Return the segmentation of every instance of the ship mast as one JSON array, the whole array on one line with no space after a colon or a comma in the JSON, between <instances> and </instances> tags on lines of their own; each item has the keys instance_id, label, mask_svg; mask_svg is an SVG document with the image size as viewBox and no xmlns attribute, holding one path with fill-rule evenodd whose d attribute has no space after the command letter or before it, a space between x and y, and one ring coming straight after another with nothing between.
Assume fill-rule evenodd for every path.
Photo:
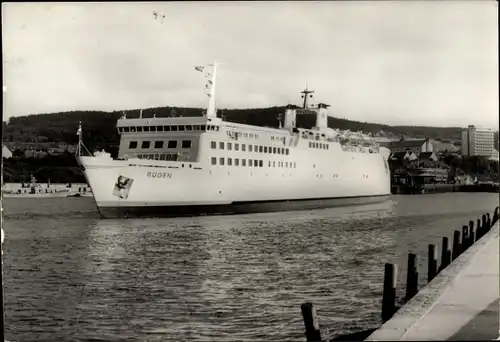
<instances>
[{"instance_id":1,"label":"ship mast","mask_svg":"<svg viewBox=\"0 0 500 342\"><path fill-rule=\"evenodd\" d=\"M303 94L302 97L304 98L303 105L303 109L308 109L309 107L308 97L312 97L312 95L308 96L310 94L314 93L314 91L310 90L309 91L306 85L306 89L301 92Z\"/></svg>"},{"instance_id":2,"label":"ship mast","mask_svg":"<svg viewBox=\"0 0 500 342\"><path fill-rule=\"evenodd\" d=\"M209 66L213 66L213 71L212 78L213 79L208 81L210 85L210 91L207 95L209 96L209 102L206 114L207 118L217 118L216 101L215 97L216 93L216 77L217 67L217 63L214 59L214 63Z\"/></svg>"}]
</instances>

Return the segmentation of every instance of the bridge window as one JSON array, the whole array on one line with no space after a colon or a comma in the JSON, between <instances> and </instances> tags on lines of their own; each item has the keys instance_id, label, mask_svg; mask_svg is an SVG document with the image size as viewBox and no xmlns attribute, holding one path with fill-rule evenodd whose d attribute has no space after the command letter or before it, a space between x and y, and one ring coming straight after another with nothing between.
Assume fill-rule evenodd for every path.
<instances>
[{"instance_id":1,"label":"bridge window","mask_svg":"<svg viewBox=\"0 0 500 342\"><path fill-rule=\"evenodd\" d=\"M162 141L155 141L154 148L156 149L163 148L164 142Z\"/></svg>"},{"instance_id":2,"label":"bridge window","mask_svg":"<svg viewBox=\"0 0 500 342\"><path fill-rule=\"evenodd\" d=\"M156 126L156 130L159 131L163 131L163 126Z\"/></svg>"},{"instance_id":3,"label":"bridge window","mask_svg":"<svg viewBox=\"0 0 500 342\"><path fill-rule=\"evenodd\" d=\"M220 142L219 144L219 148L223 150L224 148L224 142Z\"/></svg>"},{"instance_id":4,"label":"bridge window","mask_svg":"<svg viewBox=\"0 0 500 342\"><path fill-rule=\"evenodd\" d=\"M123 127L123 132L129 132L130 131L129 127Z\"/></svg>"},{"instance_id":5,"label":"bridge window","mask_svg":"<svg viewBox=\"0 0 500 342\"><path fill-rule=\"evenodd\" d=\"M156 130L156 126L151 126L150 129L151 132L155 132Z\"/></svg>"},{"instance_id":6,"label":"bridge window","mask_svg":"<svg viewBox=\"0 0 500 342\"><path fill-rule=\"evenodd\" d=\"M263 167L263 160L259 160L259 167Z\"/></svg>"},{"instance_id":7,"label":"bridge window","mask_svg":"<svg viewBox=\"0 0 500 342\"><path fill-rule=\"evenodd\" d=\"M224 162L224 158L222 157L219 158L219 163L220 165L224 165L225 163Z\"/></svg>"},{"instance_id":8,"label":"bridge window","mask_svg":"<svg viewBox=\"0 0 500 342\"><path fill-rule=\"evenodd\" d=\"M267 153L267 146L264 146L264 153Z\"/></svg>"},{"instance_id":9,"label":"bridge window","mask_svg":"<svg viewBox=\"0 0 500 342\"><path fill-rule=\"evenodd\" d=\"M185 130L188 131L194 130L192 129L194 128L190 125L186 125L188 126L185 126Z\"/></svg>"},{"instance_id":10,"label":"bridge window","mask_svg":"<svg viewBox=\"0 0 500 342\"><path fill-rule=\"evenodd\" d=\"M215 141L211 141L211 147L212 149L216 149L216 142Z\"/></svg>"},{"instance_id":11,"label":"bridge window","mask_svg":"<svg viewBox=\"0 0 500 342\"><path fill-rule=\"evenodd\" d=\"M178 131L178 126L170 126L172 132L173 131Z\"/></svg>"},{"instance_id":12,"label":"bridge window","mask_svg":"<svg viewBox=\"0 0 500 342\"><path fill-rule=\"evenodd\" d=\"M259 146L259 152L262 153L263 151L263 146Z\"/></svg>"},{"instance_id":13,"label":"bridge window","mask_svg":"<svg viewBox=\"0 0 500 342\"><path fill-rule=\"evenodd\" d=\"M175 140L172 140L168 141L168 143L167 147L170 149L177 148L177 141Z\"/></svg>"},{"instance_id":14,"label":"bridge window","mask_svg":"<svg viewBox=\"0 0 500 342\"><path fill-rule=\"evenodd\" d=\"M252 160L250 159L248 159L248 166L251 167L252 165Z\"/></svg>"},{"instance_id":15,"label":"bridge window","mask_svg":"<svg viewBox=\"0 0 500 342\"><path fill-rule=\"evenodd\" d=\"M143 129L144 132L149 132L150 130L151 129L147 126L144 126Z\"/></svg>"},{"instance_id":16,"label":"bridge window","mask_svg":"<svg viewBox=\"0 0 500 342\"><path fill-rule=\"evenodd\" d=\"M246 159L241 159L242 165L242 166L246 166Z\"/></svg>"},{"instance_id":17,"label":"bridge window","mask_svg":"<svg viewBox=\"0 0 500 342\"><path fill-rule=\"evenodd\" d=\"M179 127L178 125L178 131L185 131L185 126L184 125L180 125Z\"/></svg>"},{"instance_id":18,"label":"bridge window","mask_svg":"<svg viewBox=\"0 0 500 342\"><path fill-rule=\"evenodd\" d=\"M246 151L246 145L245 144L241 144L242 151Z\"/></svg>"},{"instance_id":19,"label":"bridge window","mask_svg":"<svg viewBox=\"0 0 500 342\"><path fill-rule=\"evenodd\" d=\"M206 131L207 130L207 126L203 125L201 125L200 128L201 131Z\"/></svg>"},{"instance_id":20,"label":"bridge window","mask_svg":"<svg viewBox=\"0 0 500 342\"><path fill-rule=\"evenodd\" d=\"M228 161L227 165L230 166L232 166L232 159L231 158L228 158L227 162Z\"/></svg>"},{"instance_id":21,"label":"bridge window","mask_svg":"<svg viewBox=\"0 0 500 342\"><path fill-rule=\"evenodd\" d=\"M258 152L258 146L256 145L254 145L254 152Z\"/></svg>"},{"instance_id":22,"label":"bridge window","mask_svg":"<svg viewBox=\"0 0 500 342\"><path fill-rule=\"evenodd\" d=\"M252 152L252 148L253 146L252 145L248 145L248 151L251 152Z\"/></svg>"},{"instance_id":23,"label":"bridge window","mask_svg":"<svg viewBox=\"0 0 500 342\"><path fill-rule=\"evenodd\" d=\"M129 144L129 149L133 149L137 148L137 141L130 141Z\"/></svg>"},{"instance_id":24,"label":"bridge window","mask_svg":"<svg viewBox=\"0 0 500 342\"><path fill-rule=\"evenodd\" d=\"M289 150L287 147L286 149L285 152L286 150L286 155L289 155Z\"/></svg>"},{"instance_id":25,"label":"bridge window","mask_svg":"<svg viewBox=\"0 0 500 342\"><path fill-rule=\"evenodd\" d=\"M191 140L183 140L182 143L182 148L191 148L192 143Z\"/></svg>"},{"instance_id":26,"label":"bridge window","mask_svg":"<svg viewBox=\"0 0 500 342\"><path fill-rule=\"evenodd\" d=\"M150 141L142 141L141 146L142 149L148 149L150 146Z\"/></svg>"},{"instance_id":27,"label":"bridge window","mask_svg":"<svg viewBox=\"0 0 500 342\"><path fill-rule=\"evenodd\" d=\"M166 131L170 131L171 129L171 127L169 126L163 126L165 132Z\"/></svg>"},{"instance_id":28,"label":"bridge window","mask_svg":"<svg viewBox=\"0 0 500 342\"><path fill-rule=\"evenodd\" d=\"M160 156L160 160L165 160L166 158L165 154L161 154Z\"/></svg>"},{"instance_id":29,"label":"bridge window","mask_svg":"<svg viewBox=\"0 0 500 342\"><path fill-rule=\"evenodd\" d=\"M232 143L228 142L227 145L227 150L232 150Z\"/></svg>"},{"instance_id":30,"label":"bridge window","mask_svg":"<svg viewBox=\"0 0 500 342\"><path fill-rule=\"evenodd\" d=\"M239 159L237 158L234 159L235 165L235 166L239 166Z\"/></svg>"},{"instance_id":31,"label":"bridge window","mask_svg":"<svg viewBox=\"0 0 500 342\"><path fill-rule=\"evenodd\" d=\"M212 157L211 159L211 163L212 165L216 165L217 158L216 157Z\"/></svg>"},{"instance_id":32,"label":"bridge window","mask_svg":"<svg viewBox=\"0 0 500 342\"><path fill-rule=\"evenodd\" d=\"M273 152L271 153L276 154L277 153L276 149L277 151L276 147L273 147Z\"/></svg>"},{"instance_id":33,"label":"bridge window","mask_svg":"<svg viewBox=\"0 0 500 342\"><path fill-rule=\"evenodd\" d=\"M137 132L142 132L142 128L143 127L140 126L136 127Z\"/></svg>"},{"instance_id":34,"label":"bridge window","mask_svg":"<svg viewBox=\"0 0 500 342\"><path fill-rule=\"evenodd\" d=\"M136 127L130 127L130 132L136 132Z\"/></svg>"},{"instance_id":35,"label":"bridge window","mask_svg":"<svg viewBox=\"0 0 500 342\"><path fill-rule=\"evenodd\" d=\"M239 144L237 143L236 142L234 147L235 151L239 151Z\"/></svg>"},{"instance_id":36,"label":"bridge window","mask_svg":"<svg viewBox=\"0 0 500 342\"><path fill-rule=\"evenodd\" d=\"M258 163L259 161L258 160L254 160L254 167L258 167Z\"/></svg>"},{"instance_id":37,"label":"bridge window","mask_svg":"<svg viewBox=\"0 0 500 342\"><path fill-rule=\"evenodd\" d=\"M280 154L281 154L281 148L277 148L277 153Z\"/></svg>"}]
</instances>

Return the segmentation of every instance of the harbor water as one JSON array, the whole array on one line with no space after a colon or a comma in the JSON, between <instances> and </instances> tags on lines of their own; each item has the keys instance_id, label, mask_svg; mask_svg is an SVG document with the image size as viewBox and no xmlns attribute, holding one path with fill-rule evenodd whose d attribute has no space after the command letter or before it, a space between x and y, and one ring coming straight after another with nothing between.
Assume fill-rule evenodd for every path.
<instances>
[{"instance_id":1,"label":"harbor water","mask_svg":"<svg viewBox=\"0 0 500 342\"><path fill-rule=\"evenodd\" d=\"M440 244L443 236L452 237L454 230L499 205L498 193L446 193L442 194L394 196L387 203L317 210L230 216L214 216L168 219L100 220L92 198L4 199L4 275L6 339L13 341L251 341L305 341L300 305L309 300L316 305L323 338L379 326L384 262L399 264L398 296L403 298L407 252L420 254L420 284L426 283L427 247L429 243Z\"/></svg>"}]
</instances>

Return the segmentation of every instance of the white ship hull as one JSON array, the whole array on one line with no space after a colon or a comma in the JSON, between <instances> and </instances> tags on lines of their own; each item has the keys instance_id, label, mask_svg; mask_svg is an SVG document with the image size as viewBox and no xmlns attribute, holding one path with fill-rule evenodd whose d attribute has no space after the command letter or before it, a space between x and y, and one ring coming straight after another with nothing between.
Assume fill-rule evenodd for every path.
<instances>
[{"instance_id":1,"label":"white ship hull","mask_svg":"<svg viewBox=\"0 0 500 342\"><path fill-rule=\"evenodd\" d=\"M207 163L170 162L164 161L132 159L127 161L96 157L79 157L80 161L102 217L164 216L202 213L236 213L286 209L282 206L275 203L286 201L312 201L316 202L288 204L288 208L297 209L386 200L390 193L390 176L382 155L376 154L345 152L339 148L336 152L326 155L322 158L311 158L310 151L294 150L290 159L300 160L296 168L285 168L269 167L269 160L263 159L264 167L244 167L213 165ZM131 182L130 187L119 191L114 188L119 176L129 178Z\"/></svg>"},{"instance_id":2,"label":"white ship hull","mask_svg":"<svg viewBox=\"0 0 500 342\"><path fill-rule=\"evenodd\" d=\"M128 120L124 114L117 122L117 129L121 137L118 159L114 161L107 153L98 153L88 157L81 156L80 143L78 159L89 184L102 217L163 216L202 213L236 213L272 210L287 210L278 202L297 203L286 207L295 209L337 205L344 203L358 203L363 199L372 202L374 198L385 200L390 194L390 173L387 162L371 137L360 132L338 131L328 127L327 105L320 102L314 110L307 104L312 91L306 89L302 92L304 101L301 109L287 107L284 116L284 126L279 129L227 122L217 116L215 104L216 63L214 62L212 78L207 84L209 103L205 115L198 117L177 117L143 118L141 110L138 118ZM296 127L297 115L316 115L316 126L310 129ZM77 132L81 140L82 130L80 125ZM204 67L196 67L196 71L203 71Z\"/></svg>"}]
</instances>

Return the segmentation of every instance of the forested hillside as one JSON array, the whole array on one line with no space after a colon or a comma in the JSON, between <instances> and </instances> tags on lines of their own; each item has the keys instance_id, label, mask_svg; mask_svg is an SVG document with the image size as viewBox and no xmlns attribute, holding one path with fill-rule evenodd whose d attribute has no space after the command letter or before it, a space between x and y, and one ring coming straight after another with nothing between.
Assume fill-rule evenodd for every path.
<instances>
[{"instance_id":1,"label":"forested hillside","mask_svg":"<svg viewBox=\"0 0 500 342\"><path fill-rule=\"evenodd\" d=\"M76 131L78 127L78 122L81 121L83 126L85 143L90 148L100 147L104 148L118 143L118 135L116 129L116 120L125 112L128 118L135 118L139 116L139 110L109 112L97 111L79 111L14 117L9 120L8 124L4 122L4 142L30 142L34 143L49 142L61 142L74 145L77 141ZM392 136L404 135L409 137L422 138L426 137L442 139L460 140L461 128L453 127L394 126L372 123L354 121L330 117L327 124L332 128L349 129L355 131L361 130L375 134L382 131ZM278 117L284 113L286 107L271 107L269 108L245 109L225 109L219 110L219 116L223 116L227 121L272 127L279 127ZM150 117L154 114L158 117L169 117L173 109L174 115L191 116L202 116L202 109L196 108L160 107L143 110L143 117ZM302 127L312 127L315 122L315 116L311 115L297 117L297 126Z\"/></svg>"}]
</instances>

